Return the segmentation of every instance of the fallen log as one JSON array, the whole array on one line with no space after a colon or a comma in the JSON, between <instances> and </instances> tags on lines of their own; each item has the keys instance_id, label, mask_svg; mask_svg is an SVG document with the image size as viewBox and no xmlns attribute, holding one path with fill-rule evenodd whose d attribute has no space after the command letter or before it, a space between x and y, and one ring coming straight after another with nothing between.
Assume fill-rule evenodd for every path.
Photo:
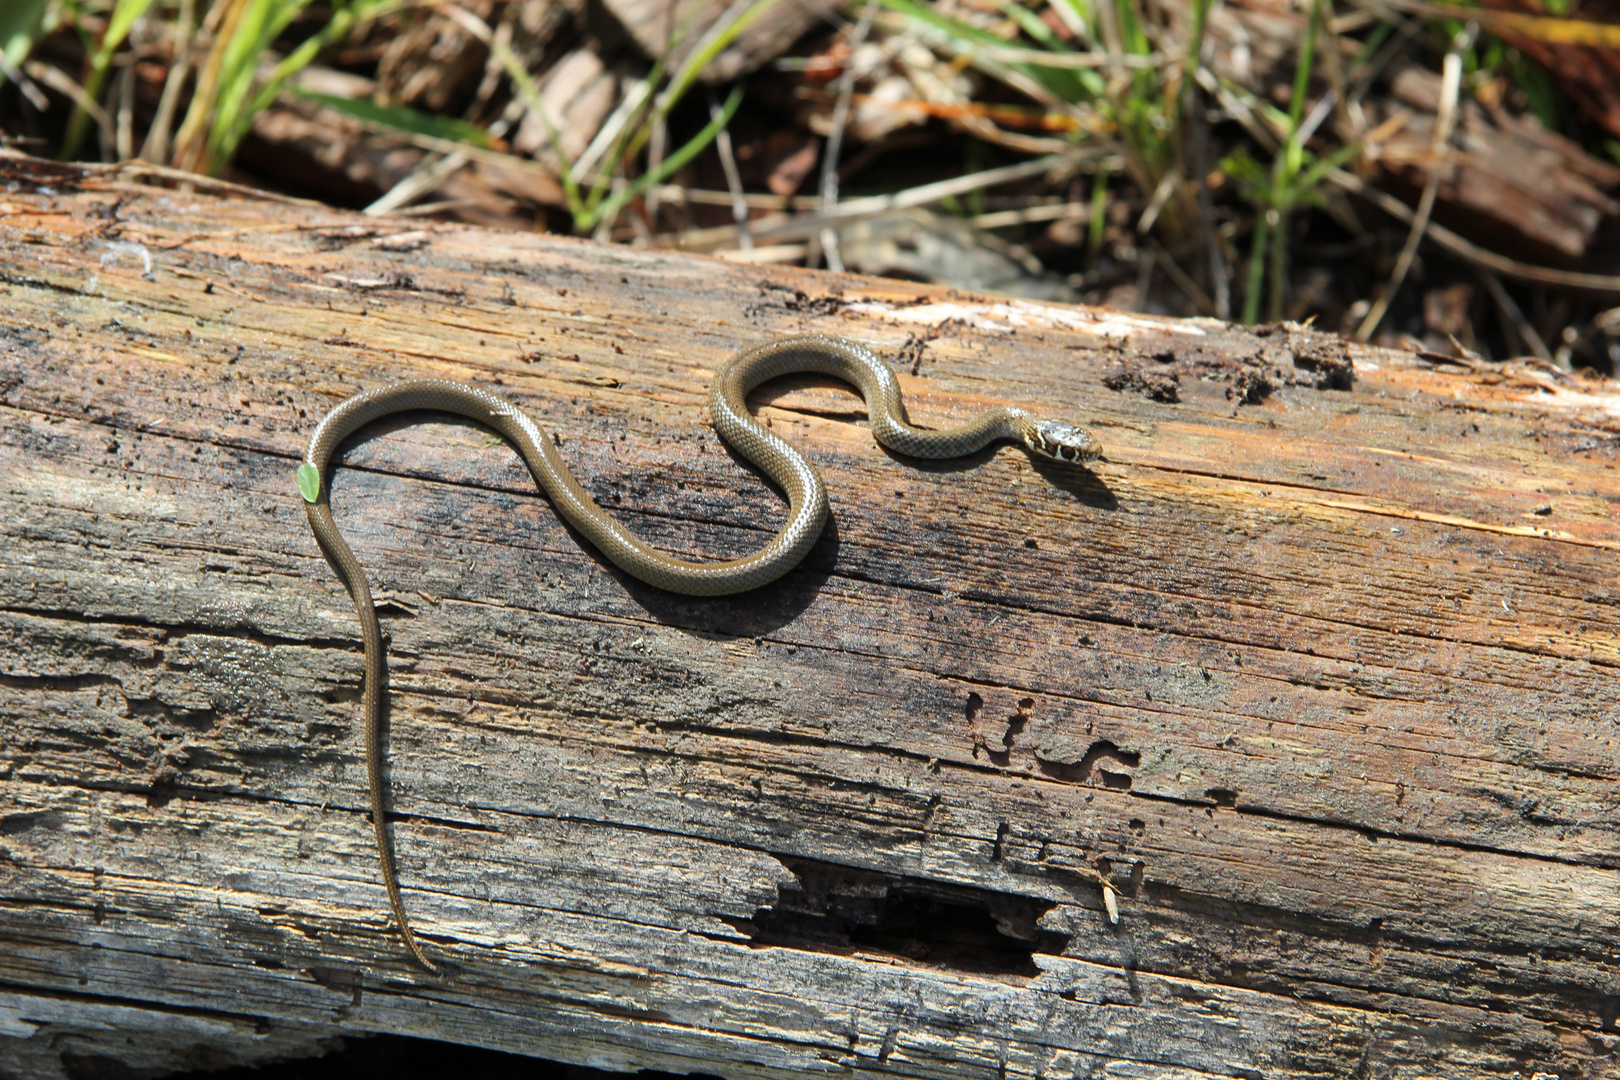
<instances>
[{"instance_id":1,"label":"fallen log","mask_svg":"<svg viewBox=\"0 0 1620 1080\"><path fill-rule=\"evenodd\" d=\"M317 1054L342 1036L397 1032L613 1069L658 1068L733 1077L1218 1077L1599 1075L1615 1067L1618 933L1616 386L1529 367L1449 364L1348 345L1295 326L1247 330L524 235L372 219L222 188L176 191L150 172L59 167L0 157L0 457L7 477L0 566L0 1074L72 1077L109 1062L155 1071ZM337 519L370 575L389 640L392 833L413 924L445 975L412 964L389 920L367 819L355 613L310 536L292 473L319 418L350 393L413 375L487 384L529 409L597 500L662 549L695 558L746 554L781 522L781 500L717 442L704 411L709 377L735 350L786 332L858 337L898 366L916 422L940 426L993 402L1073 414L1107 450L1092 470L1038 463L1013 446L935 464L888 456L868 437L859 400L838 383L788 378L754 395L756 413L819 465L835 521L800 568L758 592L711 600L669 595L625 576L562 526L512 452L481 427L427 414L382 422L343 450L331 483Z\"/></svg>"}]
</instances>

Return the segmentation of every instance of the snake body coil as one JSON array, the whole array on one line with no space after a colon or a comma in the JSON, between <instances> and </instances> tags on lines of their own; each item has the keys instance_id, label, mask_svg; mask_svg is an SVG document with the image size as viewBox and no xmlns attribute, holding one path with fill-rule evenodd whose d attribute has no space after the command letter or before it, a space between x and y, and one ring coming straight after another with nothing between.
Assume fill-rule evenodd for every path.
<instances>
[{"instance_id":1,"label":"snake body coil","mask_svg":"<svg viewBox=\"0 0 1620 1080\"><path fill-rule=\"evenodd\" d=\"M365 665L363 699L366 762L372 815L384 884L405 944L424 968L438 972L415 941L404 909L385 823L380 732L387 674L383 643L366 576L332 519L325 476L332 454L346 437L375 420L397 412L428 410L455 413L487 425L512 442L561 515L614 563L644 581L677 593L707 596L744 592L775 580L801 561L817 539L829 512L823 483L807 458L762 426L747 412L746 395L762 382L791 373L822 373L856 384L865 400L874 437L895 452L918 458L949 458L971 453L998 439L1018 440L1041 457L1078 463L1096 459L1102 450L1090 433L1064 421L1039 420L1013 407L987 410L966 424L939 431L920 430L905 422L900 386L890 368L862 345L838 336L806 335L778 339L740 352L725 366L710 390L710 411L718 434L782 488L789 500L788 522L759 552L741 559L704 563L674 559L649 546L600 508L576 481L546 434L519 408L480 387L446 380L415 380L358 394L342 402L317 426L298 476L313 534L351 594L362 628Z\"/></svg>"}]
</instances>

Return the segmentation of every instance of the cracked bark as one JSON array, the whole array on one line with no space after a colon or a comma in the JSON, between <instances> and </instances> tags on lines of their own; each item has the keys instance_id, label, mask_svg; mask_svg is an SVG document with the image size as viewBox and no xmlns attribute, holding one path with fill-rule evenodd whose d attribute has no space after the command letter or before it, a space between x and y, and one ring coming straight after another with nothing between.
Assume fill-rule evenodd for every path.
<instances>
[{"instance_id":1,"label":"cracked bark","mask_svg":"<svg viewBox=\"0 0 1620 1080\"><path fill-rule=\"evenodd\" d=\"M1617 612L1613 386L1510 371L1452 372L1283 327L1261 332L941 293L926 286L788 271L177 191L0 157L0 456L7 475L0 599L0 1075L78 1075L108 1060L153 1071L318 1053L338 1036L393 1031L602 1066L779 1078L829 1071L876 1077L1598 1077L1616 1069ZM343 451L332 503L375 586L390 643L393 829L408 906L447 979L414 969L389 926L366 821L354 614L308 533L291 472L318 417L349 392L429 373L493 384L535 413L597 499L666 550L721 558L751 549L781 518L780 500L717 444L703 410L709 375L736 349L781 332L860 336L891 357L930 331L906 383L918 421L943 423L989 401L1061 407L1095 426L1109 455L1092 473L1037 465L1009 446L960 463L906 463L872 444L849 393L810 379L765 388L758 411L824 470L836 523L801 568L768 590L714 601L671 596L624 577L562 527L509 450L471 424L396 417Z\"/></svg>"}]
</instances>

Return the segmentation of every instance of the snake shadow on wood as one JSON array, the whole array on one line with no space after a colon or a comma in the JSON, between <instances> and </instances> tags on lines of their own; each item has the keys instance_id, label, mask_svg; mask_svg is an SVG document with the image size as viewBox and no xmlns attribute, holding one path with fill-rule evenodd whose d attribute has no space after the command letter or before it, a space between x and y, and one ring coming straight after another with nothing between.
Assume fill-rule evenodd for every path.
<instances>
[{"instance_id":1,"label":"snake shadow on wood","mask_svg":"<svg viewBox=\"0 0 1620 1080\"><path fill-rule=\"evenodd\" d=\"M808 608L837 568L840 543L837 516L829 516L816 543L796 568L776 580L745 593L711 597L688 596L650 585L620 568L585 544L604 572L614 577L637 605L659 624L708 641L763 637L793 622Z\"/></svg>"}]
</instances>

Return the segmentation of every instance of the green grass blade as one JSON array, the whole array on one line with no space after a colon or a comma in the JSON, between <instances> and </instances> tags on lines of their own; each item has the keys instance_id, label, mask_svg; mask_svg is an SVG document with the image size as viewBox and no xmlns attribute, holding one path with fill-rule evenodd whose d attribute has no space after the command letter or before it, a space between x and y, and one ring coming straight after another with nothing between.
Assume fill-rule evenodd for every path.
<instances>
[{"instance_id":1,"label":"green grass blade","mask_svg":"<svg viewBox=\"0 0 1620 1080\"><path fill-rule=\"evenodd\" d=\"M1088 5L1080 0L1050 0L1050 6L1055 9L1059 9L1059 17L1086 37L1092 37L1093 14ZM1067 18L1064 18L1063 12L1067 12Z\"/></svg>"},{"instance_id":2,"label":"green grass blade","mask_svg":"<svg viewBox=\"0 0 1620 1080\"><path fill-rule=\"evenodd\" d=\"M1263 285L1269 236L1269 223L1268 210L1262 206L1256 218L1247 275L1242 322L1246 325L1253 325L1258 321L1259 307Z\"/></svg>"},{"instance_id":3,"label":"green grass blade","mask_svg":"<svg viewBox=\"0 0 1620 1080\"><path fill-rule=\"evenodd\" d=\"M572 160L563 147L560 135L538 86L515 53L498 37L491 34L481 20L470 23L466 20L458 20L485 43L512 83L518 95L540 120L546 131L548 142L557 157L561 173L561 181L570 212L577 222L586 209L574 171Z\"/></svg>"},{"instance_id":4,"label":"green grass blade","mask_svg":"<svg viewBox=\"0 0 1620 1080\"><path fill-rule=\"evenodd\" d=\"M260 56L310 0L268 0L282 8L268 27L272 32L252 57L247 79L235 83L240 92L228 118L217 116L208 141L210 171L217 171L232 154L251 127L254 117L274 102L288 79L312 62L324 48L345 36L362 20L376 17L409 4L413 0L365 0L338 7L324 27L303 42L275 66L263 85L252 90ZM480 129L474 128L481 138L487 138Z\"/></svg>"},{"instance_id":5,"label":"green grass blade","mask_svg":"<svg viewBox=\"0 0 1620 1080\"><path fill-rule=\"evenodd\" d=\"M1102 167L1098 167L1094 176L1091 197L1091 213L1088 225L1088 260L1093 261L1100 257L1106 226L1107 173Z\"/></svg>"},{"instance_id":6,"label":"green grass blade","mask_svg":"<svg viewBox=\"0 0 1620 1080\"><path fill-rule=\"evenodd\" d=\"M1000 10L1019 25L1024 33L1048 52L1069 56L1075 53L1040 17L1014 0L997 0ZM1080 69L1056 67L1048 70L1068 74L1081 89L1073 96L1064 95L1064 99L1073 103L1088 97L1102 97L1106 88L1106 81L1097 72ZM1038 69L1042 67L1038 58L1024 61L1030 69ZM1049 86L1054 92L1063 93Z\"/></svg>"},{"instance_id":7,"label":"green grass blade","mask_svg":"<svg viewBox=\"0 0 1620 1080\"><path fill-rule=\"evenodd\" d=\"M151 4L152 0L118 0L107 26L102 48L106 52L111 52L126 39L135 22L144 14Z\"/></svg>"},{"instance_id":8,"label":"green grass blade","mask_svg":"<svg viewBox=\"0 0 1620 1080\"><path fill-rule=\"evenodd\" d=\"M1376 55L1385 42L1397 30L1393 22L1379 22L1372 29L1365 40L1361 42L1355 54L1345 65L1345 79L1353 79L1359 75L1361 71Z\"/></svg>"},{"instance_id":9,"label":"green grass blade","mask_svg":"<svg viewBox=\"0 0 1620 1080\"><path fill-rule=\"evenodd\" d=\"M47 0L15 0L15 2L0 6L0 48L14 64L19 64L25 59L42 27Z\"/></svg>"},{"instance_id":10,"label":"green grass blade","mask_svg":"<svg viewBox=\"0 0 1620 1080\"><path fill-rule=\"evenodd\" d=\"M583 233L592 229L600 222L614 216L628 202L640 196L647 188L668 178L685 165L712 142L731 120L743 97L743 88L740 84L733 89L717 115L692 139L668 157L655 169L644 174L607 199L599 210L589 211L575 222L576 229Z\"/></svg>"},{"instance_id":11,"label":"green grass blade","mask_svg":"<svg viewBox=\"0 0 1620 1080\"><path fill-rule=\"evenodd\" d=\"M941 13L934 6L910 0L878 0L884 7L906 16L922 26L951 39L968 52L977 52L976 46L1003 47L1006 43L994 35ZM1064 100L1073 103L1093 97L1075 71L1051 68L1023 61L1002 64L1008 69L1015 70Z\"/></svg>"},{"instance_id":12,"label":"green grass blade","mask_svg":"<svg viewBox=\"0 0 1620 1080\"><path fill-rule=\"evenodd\" d=\"M1198 73L1202 66L1202 52L1208 12L1213 0L1192 0L1192 10L1193 20L1182 65L1181 80L1181 91L1176 100L1166 103L1172 127L1179 127L1188 107L1195 100Z\"/></svg>"},{"instance_id":13,"label":"green grass blade","mask_svg":"<svg viewBox=\"0 0 1620 1080\"><path fill-rule=\"evenodd\" d=\"M228 43L221 67L220 88L206 143L208 154L208 171L212 172L220 168L251 123L255 110L250 107L260 59L280 34L308 4L310 0L251 0L235 32Z\"/></svg>"},{"instance_id":14,"label":"green grass blade","mask_svg":"<svg viewBox=\"0 0 1620 1080\"><path fill-rule=\"evenodd\" d=\"M117 0L101 42L92 57L90 74L85 86L86 96L92 100L99 99L113 58L134 24L150 6L153 0ZM76 106L70 120L61 155L62 160L70 160L76 157L91 120L89 114L81 107Z\"/></svg>"},{"instance_id":15,"label":"green grass blade","mask_svg":"<svg viewBox=\"0 0 1620 1080\"><path fill-rule=\"evenodd\" d=\"M0 4L0 51L14 68L19 67L28 57L36 40L42 34L47 0L9 0L4 4ZM4 84L5 76L0 72L0 85Z\"/></svg>"},{"instance_id":16,"label":"green grass blade","mask_svg":"<svg viewBox=\"0 0 1620 1080\"><path fill-rule=\"evenodd\" d=\"M710 27L708 40L681 64L662 93L657 96L646 119L632 129L627 125L628 137L616 144L612 161L599 175L583 205L583 213L575 211L576 228L581 220L600 221L616 208L597 209L603 198L611 176L622 162L639 154L649 140L655 125L665 117L684 96L706 67L748 27L776 4L779 0L757 0L729 22ZM677 40L684 41L692 19L701 9L694 7L681 25ZM660 60L649 80L656 85L664 60Z\"/></svg>"},{"instance_id":17,"label":"green grass blade","mask_svg":"<svg viewBox=\"0 0 1620 1080\"><path fill-rule=\"evenodd\" d=\"M1298 173L1303 163L1303 149L1298 138L1309 90L1310 78L1314 68L1314 51L1321 24L1323 0L1312 0L1308 28L1301 45L1290 102L1284 152L1288 172L1293 175Z\"/></svg>"},{"instance_id":18,"label":"green grass blade","mask_svg":"<svg viewBox=\"0 0 1620 1080\"><path fill-rule=\"evenodd\" d=\"M381 106L367 100L344 98L294 87L290 92L300 97L317 102L366 123L394 130L487 149L497 148L498 144L479 126L462 120L425 113L403 106Z\"/></svg>"},{"instance_id":19,"label":"green grass blade","mask_svg":"<svg viewBox=\"0 0 1620 1080\"><path fill-rule=\"evenodd\" d=\"M600 169L588 195L582 202L587 212L599 205L618 166L640 148L650 135L651 127L649 118L657 115L657 96L653 90L663 78L666 68L666 60L661 56L643 81L646 88L641 104L627 120L613 146L603 157L606 166Z\"/></svg>"},{"instance_id":20,"label":"green grass blade","mask_svg":"<svg viewBox=\"0 0 1620 1080\"><path fill-rule=\"evenodd\" d=\"M1353 143L1339 148L1302 172L1295 182L1295 188L1305 192L1315 188L1326 178L1327 174L1340 167L1358 155L1363 147L1358 143Z\"/></svg>"},{"instance_id":21,"label":"green grass blade","mask_svg":"<svg viewBox=\"0 0 1620 1080\"><path fill-rule=\"evenodd\" d=\"M1287 240L1289 215L1285 209L1277 212L1275 236L1271 238L1269 254L1269 288L1268 321L1275 322L1281 321L1283 313L1288 281L1287 268L1288 245Z\"/></svg>"},{"instance_id":22,"label":"green grass blade","mask_svg":"<svg viewBox=\"0 0 1620 1080\"><path fill-rule=\"evenodd\" d=\"M1015 0L997 0L997 7L1005 16L1016 22L1024 33L1047 50L1055 52L1072 53L1073 51L1035 12L1023 6Z\"/></svg>"},{"instance_id":23,"label":"green grass blade","mask_svg":"<svg viewBox=\"0 0 1620 1080\"><path fill-rule=\"evenodd\" d=\"M706 67L746 29L774 6L779 0L758 0L746 9L730 24L719 31L707 45L682 62L660 102L660 111L665 114L680 100Z\"/></svg>"}]
</instances>

